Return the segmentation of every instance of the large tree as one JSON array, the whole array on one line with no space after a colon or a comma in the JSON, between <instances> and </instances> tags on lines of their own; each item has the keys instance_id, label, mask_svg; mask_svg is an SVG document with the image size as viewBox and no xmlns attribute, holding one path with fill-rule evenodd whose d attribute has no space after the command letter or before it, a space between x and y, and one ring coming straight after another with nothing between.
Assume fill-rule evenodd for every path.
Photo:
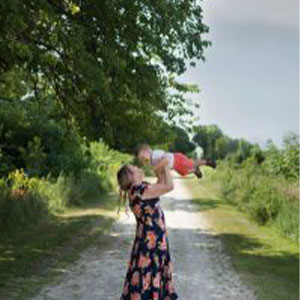
<instances>
[{"instance_id":1,"label":"large tree","mask_svg":"<svg viewBox=\"0 0 300 300\"><path fill-rule=\"evenodd\" d=\"M0 100L5 101L36 101L42 105L52 99L57 105L57 116L65 119L69 125L75 126L89 139L97 139L101 137L112 146L127 149L132 147L138 137L147 138L157 137L165 121L190 112L183 96L185 92L195 88L174 81L174 76L181 74L186 70L186 62L195 66L195 60L204 60L203 51L210 43L202 37L209 29L203 22L202 10L197 0L137 0L133 1L115 0L73 0L1 0L0 8Z\"/></svg>"}]
</instances>

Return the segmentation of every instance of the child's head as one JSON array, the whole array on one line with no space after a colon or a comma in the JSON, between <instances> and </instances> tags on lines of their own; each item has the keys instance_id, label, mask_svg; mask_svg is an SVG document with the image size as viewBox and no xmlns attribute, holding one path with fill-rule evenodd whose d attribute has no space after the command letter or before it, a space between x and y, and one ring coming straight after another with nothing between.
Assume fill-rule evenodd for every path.
<instances>
[{"instance_id":1,"label":"child's head","mask_svg":"<svg viewBox=\"0 0 300 300\"><path fill-rule=\"evenodd\" d=\"M136 156L139 162L143 164L149 163L151 158L151 149L149 145L147 144L140 144L137 149Z\"/></svg>"}]
</instances>

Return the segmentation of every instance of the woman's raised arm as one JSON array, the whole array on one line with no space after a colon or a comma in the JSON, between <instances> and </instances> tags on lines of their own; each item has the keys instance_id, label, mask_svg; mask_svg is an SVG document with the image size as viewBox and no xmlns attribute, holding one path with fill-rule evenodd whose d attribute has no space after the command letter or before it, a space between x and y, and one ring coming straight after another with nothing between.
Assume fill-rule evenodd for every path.
<instances>
[{"instance_id":1,"label":"woman's raised arm","mask_svg":"<svg viewBox=\"0 0 300 300\"><path fill-rule=\"evenodd\" d=\"M143 199L146 199L158 197L166 193L171 191L174 188L173 179L168 166L168 162L166 160L166 163L161 165L161 168L156 170L158 179L158 182L155 184L150 184L146 189L143 194Z\"/></svg>"}]
</instances>

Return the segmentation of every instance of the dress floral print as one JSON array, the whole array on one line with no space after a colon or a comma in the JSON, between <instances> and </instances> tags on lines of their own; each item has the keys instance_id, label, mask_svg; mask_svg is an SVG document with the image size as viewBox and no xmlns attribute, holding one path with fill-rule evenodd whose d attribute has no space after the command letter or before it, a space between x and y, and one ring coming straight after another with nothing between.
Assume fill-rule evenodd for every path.
<instances>
[{"instance_id":1,"label":"dress floral print","mask_svg":"<svg viewBox=\"0 0 300 300\"><path fill-rule=\"evenodd\" d=\"M178 299L173 283L172 276L173 265L170 257L168 240L164 214L160 206L158 198L142 200L141 197L148 183L143 181L141 184L134 185L130 191L131 195L130 207L135 216L137 221L136 228L136 234L129 261L121 300L171 300Z\"/></svg>"}]
</instances>

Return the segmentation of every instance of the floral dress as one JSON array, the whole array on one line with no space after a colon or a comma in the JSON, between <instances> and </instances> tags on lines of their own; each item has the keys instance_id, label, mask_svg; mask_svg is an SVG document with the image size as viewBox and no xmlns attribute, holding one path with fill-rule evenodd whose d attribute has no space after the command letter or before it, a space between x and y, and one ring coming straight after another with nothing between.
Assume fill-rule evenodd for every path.
<instances>
[{"instance_id":1,"label":"floral dress","mask_svg":"<svg viewBox=\"0 0 300 300\"><path fill-rule=\"evenodd\" d=\"M146 181L133 186L130 191L131 195L130 207L136 218L136 234L131 253L122 294L120 300L170 300L179 299L175 291L172 278L173 265L171 261L169 250L169 245L165 223L165 219L164 214L159 203L159 198L155 198L142 200L142 195L148 184Z\"/></svg>"}]
</instances>

